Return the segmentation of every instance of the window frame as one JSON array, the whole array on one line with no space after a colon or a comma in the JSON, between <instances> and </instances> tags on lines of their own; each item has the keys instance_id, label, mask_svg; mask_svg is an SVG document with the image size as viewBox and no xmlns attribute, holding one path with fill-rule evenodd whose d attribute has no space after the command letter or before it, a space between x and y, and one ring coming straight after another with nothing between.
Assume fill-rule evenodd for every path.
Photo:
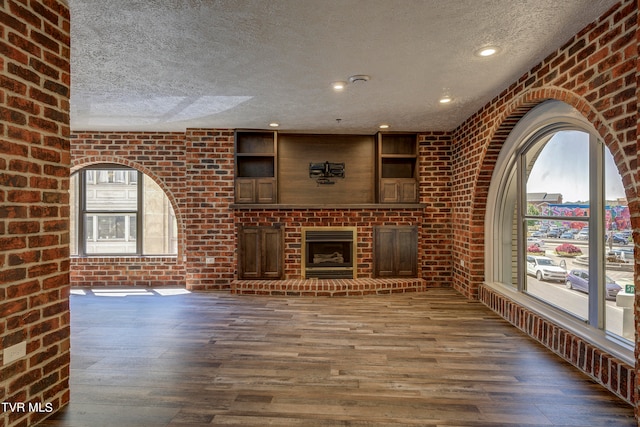
<instances>
[{"instance_id":1,"label":"window frame","mask_svg":"<svg viewBox=\"0 0 640 427\"><path fill-rule=\"evenodd\" d=\"M545 140L550 141L558 132L569 131L578 131L587 134L589 138L588 144L589 158L588 170L589 176L589 215L578 220L586 223L590 230L588 242L589 248L594 248L598 250L589 250L589 279L588 284L589 290L587 323L594 328L604 330L605 324L606 304L604 286L599 285L605 281L606 269L602 250L606 249L603 238L605 217L604 164L605 147L601 139L592 132L569 123L559 122L541 128L522 143L517 150L517 191L518 195L516 207L517 215L517 278L517 289L521 292L526 292L527 275L526 262L527 250L526 242L526 222L532 220L566 221L567 217L563 216L543 215L529 215L527 208L527 173L530 165L527 165L527 155ZM545 150L543 146L539 151Z\"/></svg>"},{"instance_id":2,"label":"window frame","mask_svg":"<svg viewBox=\"0 0 640 427\"><path fill-rule=\"evenodd\" d=\"M144 174L138 170L127 166L117 164L106 163L88 166L76 172L78 175L78 184L77 201L78 209L76 221L78 230L77 237L77 256L82 257L121 256L141 256L143 253L143 240L144 236L143 221L143 193L143 184ZM100 171L103 170L120 170L125 171L129 174L134 171L137 177L136 188L137 195L136 206L136 210L95 210L87 208L87 172L92 171ZM87 252L86 218L89 214L97 218L101 215L113 215L115 214L124 216L135 215L136 233L136 251L131 253L111 252ZM95 236L96 241L99 236Z\"/></svg>"},{"instance_id":3,"label":"window frame","mask_svg":"<svg viewBox=\"0 0 640 427\"><path fill-rule=\"evenodd\" d=\"M634 344L606 331L603 326L604 318L598 313L600 301L604 308L604 298L590 298L596 306L589 308L589 323L563 310L522 291L522 274L526 275L526 264L521 261L526 253L526 238L522 237L514 242L514 233L523 234L514 229L524 225L516 210L527 210L521 199L526 197L519 189L518 182L522 180L519 153L534 136L544 130L572 129L585 132L597 139L598 144L590 144L591 150L597 150L603 154L590 157L597 160L589 163L590 192L599 191L590 195L591 207L605 215L604 166L602 161L606 147L592 124L577 110L565 102L554 100L549 100L539 104L521 118L511 131L501 148L495 164L487 197L485 216L485 280L484 285L506 296L513 301L546 318L553 323L574 333L597 347L605 350L629 364L635 363ZM607 251L604 242L604 221L599 221L597 216L590 212L589 223L589 245ZM590 257L598 257L589 261L594 265L601 263L598 274L606 275L604 258L599 250L590 252ZM604 279L600 277L594 283ZM514 259L514 244L516 253Z\"/></svg>"}]
</instances>

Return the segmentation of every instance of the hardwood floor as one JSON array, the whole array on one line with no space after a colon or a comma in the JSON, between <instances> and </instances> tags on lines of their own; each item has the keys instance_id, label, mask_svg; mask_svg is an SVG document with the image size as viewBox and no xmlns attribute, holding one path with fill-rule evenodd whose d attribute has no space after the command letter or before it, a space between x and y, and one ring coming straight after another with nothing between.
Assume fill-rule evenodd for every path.
<instances>
[{"instance_id":1,"label":"hardwood floor","mask_svg":"<svg viewBox=\"0 0 640 427\"><path fill-rule=\"evenodd\" d=\"M478 302L470 301L449 289L431 289L424 293L383 296L336 298L287 298L241 296L219 293L203 293L162 296L154 291L138 296L105 297L87 290L87 295L72 295L72 360L70 405L40 425L52 427L146 427L232 425L255 426L550 426L636 426L632 408L511 326Z\"/></svg>"}]
</instances>

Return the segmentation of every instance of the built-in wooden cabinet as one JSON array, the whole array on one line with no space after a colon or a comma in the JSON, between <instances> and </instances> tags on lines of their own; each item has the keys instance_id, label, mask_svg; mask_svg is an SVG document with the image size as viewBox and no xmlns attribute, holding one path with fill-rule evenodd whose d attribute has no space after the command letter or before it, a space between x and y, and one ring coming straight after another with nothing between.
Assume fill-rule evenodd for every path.
<instances>
[{"instance_id":1,"label":"built-in wooden cabinet","mask_svg":"<svg viewBox=\"0 0 640 427\"><path fill-rule=\"evenodd\" d=\"M235 185L236 203L277 203L277 135L275 131L244 131L238 130L235 134Z\"/></svg>"},{"instance_id":2,"label":"built-in wooden cabinet","mask_svg":"<svg viewBox=\"0 0 640 427\"><path fill-rule=\"evenodd\" d=\"M238 242L238 275L240 279L281 279L283 276L283 233L281 228L277 227L242 227L239 229Z\"/></svg>"},{"instance_id":3,"label":"built-in wooden cabinet","mask_svg":"<svg viewBox=\"0 0 640 427\"><path fill-rule=\"evenodd\" d=\"M418 269L418 235L416 226L374 226L374 273L376 277L417 277Z\"/></svg>"},{"instance_id":4,"label":"built-in wooden cabinet","mask_svg":"<svg viewBox=\"0 0 640 427\"><path fill-rule=\"evenodd\" d=\"M378 153L378 163L377 167L378 179L378 202L383 203L416 203L418 199L418 191L417 170L418 148L417 135L413 133L379 133L377 141Z\"/></svg>"},{"instance_id":5,"label":"built-in wooden cabinet","mask_svg":"<svg viewBox=\"0 0 640 427\"><path fill-rule=\"evenodd\" d=\"M375 135L316 135L282 134L279 139L277 131L261 130L237 130L235 134L235 203L240 204L369 204L415 204L419 202L418 163L418 137L417 133L381 132ZM310 173L310 164L340 164L344 173L321 181Z\"/></svg>"}]
</instances>

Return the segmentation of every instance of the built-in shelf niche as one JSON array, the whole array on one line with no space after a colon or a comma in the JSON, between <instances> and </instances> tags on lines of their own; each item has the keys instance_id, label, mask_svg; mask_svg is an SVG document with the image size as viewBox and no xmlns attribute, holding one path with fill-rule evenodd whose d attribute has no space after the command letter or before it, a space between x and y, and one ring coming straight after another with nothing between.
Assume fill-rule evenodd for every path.
<instances>
[{"instance_id":1,"label":"built-in shelf niche","mask_svg":"<svg viewBox=\"0 0 640 427\"><path fill-rule=\"evenodd\" d=\"M246 131L238 130L235 134L236 199L236 203L277 203L277 135L275 131Z\"/></svg>"},{"instance_id":2,"label":"built-in shelf niche","mask_svg":"<svg viewBox=\"0 0 640 427\"><path fill-rule=\"evenodd\" d=\"M418 149L417 135L413 133L379 133L377 138L378 148L378 202L383 203L416 203L418 199L417 169Z\"/></svg>"}]
</instances>

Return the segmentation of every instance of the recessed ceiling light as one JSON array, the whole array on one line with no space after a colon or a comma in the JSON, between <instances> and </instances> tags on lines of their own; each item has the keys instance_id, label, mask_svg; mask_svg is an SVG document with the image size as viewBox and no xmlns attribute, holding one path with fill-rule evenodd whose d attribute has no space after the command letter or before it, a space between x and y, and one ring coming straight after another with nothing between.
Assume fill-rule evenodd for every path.
<instances>
[{"instance_id":1,"label":"recessed ceiling light","mask_svg":"<svg viewBox=\"0 0 640 427\"><path fill-rule=\"evenodd\" d=\"M486 46L481 48L476 51L476 55L482 57L487 57L492 56L498 53L499 49L498 47L494 46Z\"/></svg>"},{"instance_id":2,"label":"recessed ceiling light","mask_svg":"<svg viewBox=\"0 0 640 427\"><path fill-rule=\"evenodd\" d=\"M342 81L337 81L332 83L332 86L335 91L340 91L344 90L347 84L346 82Z\"/></svg>"},{"instance_id":3,"label":"recessed ceiling light","mask_svg":"<svg viewBox=\"0 0 640 427\"><path fill-rule=\"evenodd\" d=\"M279 123L273 122L268 125L271 127L279 127Z\"/></svg>"},{"instance_id":4,"label":"recessed ceiling light","mask_svg":"<svg viewBox=\"0 0 640 427\"><path fill-rule=\"evenodd\" d=\"M444 96L438 101L442 104L447 104L451 102L452 102L452 98L449 96Z\"/></svg>"},{"instance_id":5,"label":"recessed ceiling light","mask_svg":"<svg viewBox=\"0 0 640 427\"><path fill-rule=\"evenodd\" d=\"M391 126L387 124L382 124L378 126L380 127L378 128L383 129L387 129Z\"/></svg>"}]
</instances>

